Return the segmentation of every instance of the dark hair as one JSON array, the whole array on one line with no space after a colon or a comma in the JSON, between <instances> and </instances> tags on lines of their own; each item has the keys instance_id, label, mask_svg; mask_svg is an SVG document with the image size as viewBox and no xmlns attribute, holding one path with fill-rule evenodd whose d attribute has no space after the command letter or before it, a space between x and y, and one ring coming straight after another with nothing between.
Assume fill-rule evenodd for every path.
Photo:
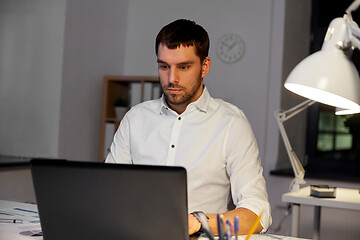
<instances>
[{"instance_id":1,"label":"dark hair","mask_svg":"<svg viewBox=\"0 0 360 240\"><path fill-rule=\"evenodd\" d=\"M179 19L163 27L157 35L156 40L155 47L156 55L158 55L159 44L164 44L167 48L171 49L175 49L181 46L195 46L196 51L196 55L199 56L201 63L208 55L210 42L208 34L204 28L193 21L188 20L184 19Z\"/></svg>"}]
</instances>

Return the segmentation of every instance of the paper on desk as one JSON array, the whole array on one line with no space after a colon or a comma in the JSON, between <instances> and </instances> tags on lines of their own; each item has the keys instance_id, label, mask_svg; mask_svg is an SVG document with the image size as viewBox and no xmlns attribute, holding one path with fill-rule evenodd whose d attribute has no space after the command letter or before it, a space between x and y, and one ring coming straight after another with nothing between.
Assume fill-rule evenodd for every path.
<instances>
[{"instance_id":1,"label":"paper on desk","mask_svg":"<svg viewBox=\"0 0 360 240\"><path fill-rule=\"evenodd\" d=\"M13 219L22 220L22 223L0 223L0 240L20 240L27 239L40 240L43 238L40 236L31 236L37 233L41 232L41 228L38 213L36 209L32 209L24 207L16 207L12 208L8 208L0 209L0 218Z\"/></svg>"},{"instance_id":2,"label":"paper on desk","mask_svg":"<svg viewBox=\"0 0 360 240\"><path fill-rule=\"evenodd\" d=\"M39 216L37 210L30 209L17 207L13 207L15 208L0 209L0 218L19 219L23 221L23 223L39 223Z\"/></svg>"}]
</instances>

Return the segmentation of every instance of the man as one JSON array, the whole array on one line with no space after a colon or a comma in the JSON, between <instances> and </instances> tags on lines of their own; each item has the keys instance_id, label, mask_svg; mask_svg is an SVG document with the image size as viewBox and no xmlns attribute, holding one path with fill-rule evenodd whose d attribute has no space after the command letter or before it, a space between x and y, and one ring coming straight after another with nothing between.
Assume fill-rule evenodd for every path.
<instances>
[{"instance_id":1,"label":"man","mask_svg":"<svg viewBox=\"0 0 360 240\"><path fill-rule=\"evenodd\" d=\"M190 213L195 212L207 215L210 230L217 235L217 214L223 214L225 220L233 220L235 216L239 216L240 222L240 234L247 234L258 215L262 213L261 224L257 227L256 232L266 231L271 223L270 209L257 146L250 124L241 110L231 104L218 99L213 99L204 85L203 80L210 70L211 60L208 55L209 45L209 38L207 33L202 27L191 21L181 19L171 23L163 28L158 34L155 47L157 58L160 83L164 93L162 98L141 103L128 111L114 137L111 151L106 160L109 163L149 164L154 165L182 166L186 168L188 177L188 204ZM189 235L199 231L201 227L200 221L196 219L196 214L189 214ZM229 207L235 205L235 209Z\"/></svg>"}]
</instances>

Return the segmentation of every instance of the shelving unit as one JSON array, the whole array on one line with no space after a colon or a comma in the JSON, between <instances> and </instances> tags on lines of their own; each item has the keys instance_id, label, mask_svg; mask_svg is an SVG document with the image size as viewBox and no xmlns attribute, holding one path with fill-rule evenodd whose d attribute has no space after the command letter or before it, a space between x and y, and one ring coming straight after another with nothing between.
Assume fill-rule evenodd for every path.
<instances>
[{"instance_id":1,"label":"shelving unit","mask_svg":"<svg viewBox=\"0 0 360 240\"><path fill-rule=\"evenodd\" d=\"M100 139L99 150L99 161L102 162L105 160L107 154L114 135L122 119L117 119L115 115L114 101L119 97L123 97L129 100L130 104L130 107L147 100L159 98L162 93L158 77L142 76L112 76L108 75L104 76L103 89L102 110Z\"/></svg>"}]
</instances>

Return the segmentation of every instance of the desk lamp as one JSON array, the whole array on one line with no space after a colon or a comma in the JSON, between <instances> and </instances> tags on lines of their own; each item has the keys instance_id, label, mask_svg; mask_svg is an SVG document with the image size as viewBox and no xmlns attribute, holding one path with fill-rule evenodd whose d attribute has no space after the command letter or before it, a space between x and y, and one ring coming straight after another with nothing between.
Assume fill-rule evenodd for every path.
<instances>
[{"instance_id":1,"label":"desk lamp","mask_svg":"<svg viewBox=\"0 0 360 240\"><path fill-rule=\"evenodd\" d=\"M354 112L360 112L360 82L358 73L350 58L355 47L360 49L360 30L358 26L352 19L351 12L357 9L360 4L360 0L355 0L348 8L343 18L336 18L332 20L328 28L321 50L307 57L298 64L290 73L284 84L285 88L295 93L308 99L304 102L286 111L280 111L274 113L278 123L281 135L283 140L295 175L294 179L290 185L290 191L295 191L299 190L301 184L306 184L304 180L305 170L291 146L284 127L283 122L287 120L317 102L318 102L339 108L338 114L343 110Z\"/></svg>"}]
</instances>

